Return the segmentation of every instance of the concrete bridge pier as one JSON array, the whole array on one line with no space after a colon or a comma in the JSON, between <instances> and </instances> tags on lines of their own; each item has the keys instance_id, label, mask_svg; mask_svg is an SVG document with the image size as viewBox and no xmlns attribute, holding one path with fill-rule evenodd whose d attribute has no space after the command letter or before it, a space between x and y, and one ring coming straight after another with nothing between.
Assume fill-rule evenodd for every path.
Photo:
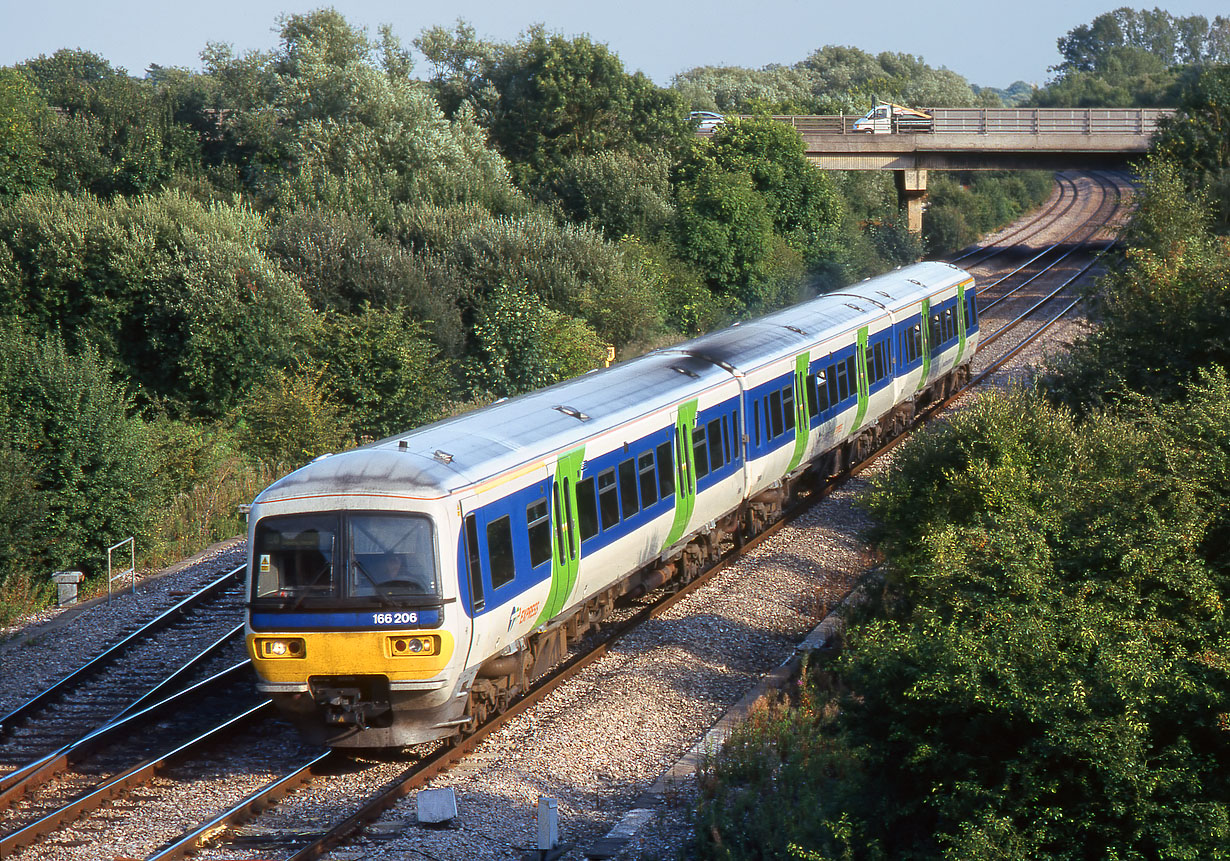
<instances>
[{"instance_id":1,"label":"concrete bridge pier","mask_svg":"<svg viewBox=\"0 0 1230 861\"><path fill-rule=\"evenodd\" d=\"M894 171L894 176L898 199L899 208L906 210L908 231L921 236L923 205L927 192L927 169L899 169Z\"/></svg>"}]
</instances>

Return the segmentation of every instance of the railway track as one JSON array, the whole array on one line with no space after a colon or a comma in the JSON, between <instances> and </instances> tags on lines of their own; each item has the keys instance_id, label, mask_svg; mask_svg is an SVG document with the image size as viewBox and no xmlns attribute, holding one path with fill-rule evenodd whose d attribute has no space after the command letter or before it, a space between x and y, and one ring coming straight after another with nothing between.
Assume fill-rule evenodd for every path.
<instances>
[{"instance_id":1,"label":"railway track","mask_svg":"<svg viewBox=\"0 0 1230 861\"><path fill-rule=\"evenodd\" d=\"M1016 254L1027 248L1025 242L1044 233L1065 218L1079 202L1078 179L1067 172L1056 173L1056 195L1044 203L1042 209L1026 222L1018 226L1012 226L998 234L993 244L972 246L946 259L948 263L958 264L967 269L984 265L990 260L1010 252Z\"/></svg>"},{"instance_id":2,"label":"railway track","mask_svg":"<svg viewBox=\"0 0 1230 861\"><path fill-rule=\"evenodd\" d=\"M14 771L77 740L94 729L146 707L229 663L242 659L242 568L236 568L190 595L34 697L0 718L0 791L8 785Z\"/></svg>"},{"instance_id":3,"label":"railway track","mask_svg":"<svg viewBox=\"0 0 1230 861\"><path fill-rule=\"evenodd\" d=\"M364 762L345 756L306 752L282 778L254 785L238 804L185 828L178 837L165 839L160 847L145 858L178 858L204 844L195 857L317 858L408 793L482 743L484 737L518 716L508 711L494 724L456 748L424 751L412 763ZM330 813L331 821L323 822L314 793L298 792L294 789L336 780L360 768L368 783L380 782L382 789L342 816ZM556 686L585 668L620 642L615 638L584 658L577 657L551 677ZM721 567L666 598L658 609L642 608L646 619L658 617L721 571ZM1016 316L1023 318L1011 328L1002 327L992 334L998 340L1041 312L1040 308ZM1060 287L1047 289L1057 300L1071 284L1071 277ZM766 539L771 532L766 532L747 545L748 550ZM252 819L263 814L265 825L252 825ZM728 566L735 557L727 555L720 566ZM517 706L527 708L533 704L528 698ZM125 847L113 844L108 848L123 852ZM550 689L544 688L536 697L545 697ZM780 530L784 520L770 528Z\"/></svg>"}]
</instances>

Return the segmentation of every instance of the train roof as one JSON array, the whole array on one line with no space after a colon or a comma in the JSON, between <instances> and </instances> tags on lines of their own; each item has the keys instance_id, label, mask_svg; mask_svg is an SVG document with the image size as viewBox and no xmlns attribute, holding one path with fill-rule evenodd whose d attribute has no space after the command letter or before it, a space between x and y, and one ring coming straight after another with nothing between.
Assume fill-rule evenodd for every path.
<instances>
[{"instance_id":1,"label":"train roof","mask_svg":"<svg viewBox=\"0 0 1230 861\"><path fill-rule=\"evenodd\" d=\"M703 391L730 380L730 372L741 373L798 352L889 310L905 309L927 295L970 277L949 264L924 263L901 269L848 288L715 333L370 444L365 447L323 457L273 483L257 497L256 503L339 495L438 499L558 452L565 452L634 420L698 396Z\"/></svg>"},{"instance_id":2,"label":"train roof","mask_svg":"<svg viewBox=\"0 0 1230 861\"><path fill-rule=\"evenodd\" d=\"M917 264L866 280L837 292L829 293L740 325L728 328L676 346L670 349L728 366L736 373L742 374L800 352L804 349L850 331L888 313L896 314L915 305L923 298L969 278L969 274L950 264L929 262Z\"/></svg>"},{"instance_id":3,"label":"train roof","mask_svg":"<svg viewBox=\"0 0 1230 861\"><path fill-rule=\"evenodd\" d=\"M628 422L695 397L704 390L730 380L728 373L706 361L686 355L655 353L476 410L356 449L321 458L272 484L256 498L258 503L321 495L373 493L425 498L445 496L556 452L567 451Z\"/></svg>"}]
</instances>

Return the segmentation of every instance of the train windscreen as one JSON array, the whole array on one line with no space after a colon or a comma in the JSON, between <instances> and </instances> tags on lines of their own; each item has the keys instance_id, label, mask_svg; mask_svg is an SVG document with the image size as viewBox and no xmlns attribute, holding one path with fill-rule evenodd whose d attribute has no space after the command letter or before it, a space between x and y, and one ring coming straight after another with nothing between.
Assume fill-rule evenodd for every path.
<instances>
[{"instance_id":1,"label":"train windscreen","mask_svg":"<svg viewBox=\"0 0 1230 861\"><path fill-rule=\"evenodd\" d=\"M354 606L389 606L438 599L440 594L432 520L421 515L375 512L328 512L264 517L255 528L253 562L254 570L253 599L271 605L314 607L336 604Z\"/></svg>"},{"instance_id":2,"label":"train windscreen","mask_svg":"<svg viewBox=\"0 0 1230 861\"><path fill-rule=\"evenodd\" d=\"M338 515L305 514L264 519L257 525L253 560L256 572L253 597L294 600L337 597L338 584L334 574L338 532Z\"/></svg>"},{"instance_id":3,"label":"train windscreen","mask_svg":"<svg viewBox=\"0 0 1230 861\"><path fill-rule=\"evenodd\" d=\"M439 594L431 520L423 516L392 514L352 514L349 518L350 565L347 581L347 590L350 597L388 597L393 598Z\"/></svg>"}]
</instances>

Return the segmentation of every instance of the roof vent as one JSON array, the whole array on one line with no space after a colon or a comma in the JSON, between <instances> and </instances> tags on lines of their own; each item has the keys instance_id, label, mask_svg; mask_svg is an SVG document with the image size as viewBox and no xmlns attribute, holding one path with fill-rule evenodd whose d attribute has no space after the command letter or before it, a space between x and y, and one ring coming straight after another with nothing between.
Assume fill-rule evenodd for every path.
<instances>
[{"instance_id":1,"label":"roof vent","mask_svg":"<svg viewBox=\"0 0 1230 861\"><path fill-rule=\"evenodd\" d=\"M583 422L590 420L590 416L580 411L573 407L565 405L557 405L552 408L564 414L577 419Z\"/></svg>"},{"instance_id":2,"label":"roof vent","mask_svg":"<svg viewBox=\"0 0 1230 861\"><path fill-rule=\"evenodd\" d=\"M924 286L921 282L915 279L911 278L912 279L907 279L908 282L916 285L920 287Z\"/></svg>"},{"instance_id":3,"label":"roof vent","mask_svg":"<svg viewBox=\"0 0 1230 861\"><path fill-rule=\"evenodd\" d=\"M785 325L784 328L794 332L803 336L807 336L807 332L798 327L791 325Z\"/></svg>"},{"instance_id":4,"label":"roof vent","mask_svg":"<svg viewBox=\"0 0 1230 861\"><path fill-rule=\"evenodd\" d=\"M704 353L697 352L689 353L696 358L709 362L731 373L737 372L733 365L726 361Z\"/></svg>"},{"instance_id":5,"label":"roof vent","mask_svg":"<svg viewBox=\"0 0 1230 861\"><path fill-rule=\"evenodd\" d=\"M846 306L861 313L865 313L865 309L864 309L859 306L848 302L843 304L847 305Z\"/></svg>"},{"instance_id":6,"label":"roof vent","mask_svg":"<svg viewBox=\"0 0 1230 861\"><path fill-rule=\"evenodd\" d=\"M451 464L455 457L450 453L445 452L441 450L436 450L433 454L434 459L446 464Z\"/></svg>"},{"instance_id":7,"label":"roof vent","mask_svg":"<svg viewBox=\"0 0 1230 861\"><path fill-rule=\"evenodd\" d=\"M398 440L398 451L408 451L408 441L404 439Z\"/></svg>"},{"instance_id":8,"label":"roof vent","mask_svg":"<svg viewBox=\"0 0 1230 861\"><path fill-rule=\"evenodd\" d=\"M698 379L700 375L694 371L680 366L673 365L669 367L676 372L694 379Z\"/></svg>"},{"instance_id":9,"label":"roof vent","mask_svg":"<svg viewBox=\"0 0 1230 861\"><path fill-rule=\"evenodd\" d=\"M891 299L892 297L889 293L882 291L877 290L876 292L880 295L886 298Z\"/></svg>"}]
</instances>

